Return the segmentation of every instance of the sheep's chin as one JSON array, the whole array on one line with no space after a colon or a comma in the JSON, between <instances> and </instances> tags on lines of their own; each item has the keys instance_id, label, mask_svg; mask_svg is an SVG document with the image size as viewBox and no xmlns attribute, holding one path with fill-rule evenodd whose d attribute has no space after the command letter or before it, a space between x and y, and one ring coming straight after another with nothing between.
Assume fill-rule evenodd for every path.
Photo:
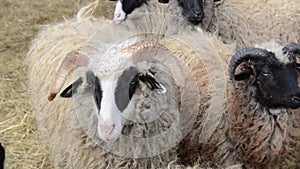
<instances>
[{"instance_id":1,"label":"sheep's chin","mask_svg":"<svg viewBox=\"0 0 300 169\"><path fill-rule=\"evenodd\" d=\"M100 131L98 128L98 133L100 138L101 139L106 142L112 142L116 140L120 137L122 129L122 126L118 126L118 124L112 131L109 135L108 138L104 133L100 132L99 131Z\"/></svg>"}]
</instances>

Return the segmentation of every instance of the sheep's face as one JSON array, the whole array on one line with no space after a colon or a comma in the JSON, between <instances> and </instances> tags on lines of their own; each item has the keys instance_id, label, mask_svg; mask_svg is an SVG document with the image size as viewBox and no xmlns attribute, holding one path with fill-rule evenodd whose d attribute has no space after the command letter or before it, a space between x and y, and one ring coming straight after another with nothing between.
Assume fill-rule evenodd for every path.
<instances>
[{"instance_id":1,"label":"sheep's face","mask_svg":"<svg viewBox=\"0 0 300 169\"><path fill-rule=\"evenodd\" d=\"M182 14L187 18L189 22L195 25L197 25L202 22L202 21L204 17L203 4L203 0L177 0L181 8L182 6ZM148 0L118 0L116 4L115 10L114 13L114 22L118 24L126 20L127 16L128 15L133 12L136 8L138 8L144 4L148 4L147 3ZM169 3L169 0L158 0L159 3ZM114 1L116 0L111 0Z\"/></svg>"},{"instance_id":2,"label":"sheep's face","mask_svg":"<svg viewBox=\"0 0 300 169\"><path fill-rule=\"evenodd\" d=\"M282 107L287 108L291 108L295 109L300 107L300 90L298 86L297 77L297 64L294 62L286 64L280 63L276 58L272 58L265 61L255 62L252 67L244 67L242 73L235 76L235 80L241 80L247 78L251 75L255 75L255 80L253 84L257 88L256 99L262 106L270 108L278 108Z\"/></svg>"},{"instance_id":3,"label":"sheep's face","mask_svg":"<svg viewBox=\"0 0 300 169\"><path fill-rule=\"evenodd\" d=\"M179 5L182 7L183 13L184 16L187 17L188 21L193 24L196 25L203 21L204 15L203 8L203 4L202 0L178 0Z\"/></svg>"},{"instance_id":4,"label":"sheep's face","mask_svg":"<svg viewBox=\"0 0 300 169\"><path fill-rule=\"evenodd\" d=\"M257 72L257 76L255 85L256 85L258 90L257 96L257 100L263 105L273 108L283 107L296 109L300 107L300 92L297 81L297 75L296 64L292 63L286 65L273 63L274 64L263 64L258 66Z\"/></svg>"},{"instance_id":5,"label":"sheep's face","mask_svg":"<svg viewBox=\"0 0 300 169\"><path fill-rule=\"evenodd\" d=\"M100 71L87 71L85 78L81 77L75 82L64 90L61 95L63 97L70 97L77 93L79 87L85 84L90 88L92 88L94 100L95 110L97 112L98 120L98 133L101 139L105 141L113 141L117 139L120 135L122 130L124 121L122 113L132 113L134 105L133 100L134 95L141 82L145 83L148 88L160 92L165 92L165 88L161 84L157 82L154 76L149 72L143 74L138 71L136 67L130 67L122 71L111 71L111 73L107 72L107 70L105 74L96 74Z\"/></svg>"},{"instance_id":6,"label":"sheep's face","mask_svg":"<svg viewBox=\"0 0 300 169\"><path fill-rule=\"evenodd\" d=\"M118 0L116 4L115 10L114 13L114 19L115 23L119 24L120 23L126 20L127 15L133 12L134 9L139 7L146 3L148 1L146 0Z\"/></svg>"}]
</instances>

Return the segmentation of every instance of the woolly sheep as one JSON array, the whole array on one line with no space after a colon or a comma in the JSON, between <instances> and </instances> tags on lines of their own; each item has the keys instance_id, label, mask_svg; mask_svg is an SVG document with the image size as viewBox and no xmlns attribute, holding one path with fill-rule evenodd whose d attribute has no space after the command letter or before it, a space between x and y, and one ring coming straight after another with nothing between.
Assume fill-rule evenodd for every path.
<instances>
[{"instance_id":1,"label":"woolly sheep","mask_svg":"<svg viewBox=\"0 0 300 169\"><path fill-rule=\"evenodd\" d=\"M188 133L196 121L195 116L200 116L205 111L200 106L201 101L218 94L218 91L205 95L211 86L208 76L212 79L212 84L224 77L218 63L219 58L226 58L232 54L232 46L223 44L215 36L204 33L186 31L175 35L166 33L173 27L178 29L180 22L168 26L163 32L159 31L155 34L148 33L138 34L147 29L147 25L128 30L128 23L118 27L106 20L101 18L97 20L78 17L81 22L73 20L46 27L34 41L27 57L30 70L29 77L32 100L37 109L36 118L41 140L49 149L53 165L57 168L156 168L167 167L172 161L176 161L179 147L180 138L187 138L182 143L184 147L188 147L198 141L198 130ZM166 88L166 94L160 94L149 90L144 83L138 88L134 97L141 100L135 109L137 118L141 114L146 116L149 103L156 109L154 102L163 101L166 107L157 107L165 112L161 114L159 119L149 123L125 122L121 134L108 136L110 132L104 132L103 141L100 137L101 129L97 129L97 115L92 111L82 109L86 112L82 114L80 104L96 105L92 93L93 85L89 88L81 88L77 91L82 94L74 95L74 99L67 99L57 98L50 102L45 98L49 93L50 87L56 76L66 80L65 84L70 84L73 80L66 78L68 74L55 75L66 56L72 51L80 55L88 55L84 50L81 54L81 49L91 49L92 59L91 65L77 69L73 75L75 81L80 75L87 87L86 74L88 69L93 70L95 75L99 75L92 65L97 65L102 51L104 58L116 58L116 56L106 57L106 54L112 54L116 51L122 51L130 46L142 40L157 41L171 51L166 53L170 57L161 57L159 61L152 63L144 62L137 68L144 73L150 69L155 71L154 78ZM150 139L139 142L132 138L148 137L165 132L164 140L154 141ZM177 80L171 75L175 69L169 70L170 66L178 68L176 76L182 77ZM85 94L89 99L79 101L80 97ZM49 98L53 99L57 92L53 92ZM169 63L167 58L173 58L174 62ZM60 86L53 91L59 90L67 86ZM186 47L190 43L194 43L194 47ZM69 70L76 69L72 64ZM197 151L195 154L189 153L193 156L198 156ZM167 142L171 147L164 147ZM211 105L219 105L217 101ZM213 106L211 111L218 108ZM112 142L104 142L107 141L117 139ZM40 66L47 64L52 66ZM199 47L200 41L203 45ZM171 65L175 62L177 66ZM187 151L183 149L178 152ZM180 120L176 121L177 116ZM158 148L156 146L164 145Z\"/></svg>"},{"instance_id":2,"label":"woolly sheep","mask_svg":"<svg viewBox=\"0 0 300 169\"><path fill-rule=\"evenodd\" d=\"M272 161L281 161L277 159L280 158L286 159L284 155L279 157L271 156L276 159L269 160L267 156L264 163L260 165L253 159L253 161L249 160L241 159L237 158L237 152L233 150L235 145L236 140L231 142L227 141L231 138L226 136L224 131L232 131L227 128L227 121L220 121L220 113L222 117L223 115L219 112L215 112L214 115L219 114L216 117L211 119L212 115L209 117L205 117L206 113L203 116L204 122L201 122L199 126L198 126L201 131L199 135L201 144L199 148L201 153L200 153L204 159L203 161L209 163L219 164L225 166L229 166L235 164L239 162L247 166L255 166L257 167L262 166L264 167L272 164L266 164L269 163L273 163L272 166L278 164ZM250 43L246 43L237 41L238 48L241 48L241 46L250 46L255 43L259 43L260 42L265 41L276 38L274 34L268 38L263 38L259 41L254 40ZM189 150L181 152L181 157L186 156L192 150L187 148ZM246 41L251 40L251 36L249 39L242 37L240 38ZM214 130L216 129L215 125L219 123L218 130ZM226 42L236 42L228 38L229 40ZM198 146L196 143L194 147L196 150ZM265 151L262 150L262 153L266 153L267 150ZM211 121L213 122L208 123L204 121ZM290 138L288 138L284 141L289 141ZM246 153L240 150L239 149L240 153ZM206 139L210 137L211 135L212 139ZM214 23L220 24L218 21ZM236 109L236 106L231 109ZM153 8L148 7L149 10ZM216 154L216 149L220 149L218 150ZM259 25L258 23L253 25ZM212 135L212 132L216 133ZM218 141L221 144L217 144ZM189 140L186 141L189 142ZM258 145L264 145L263 144ZM222 29L224 28L219 28ZM279 28L274 28L277 29ZM239 36L241 35L236 35ZM295 151L290 151L293 152ZM258 156L259 159L259 155Z\"/></svg>"},{"instance_id":3,"label":"woolly sheep","mask_svg":"<svg viewBox=\"0 0 300 169\"><path fill-rule=\"evenodd\" d=\"M231 60L229 66L229 72L232 82L227 85L228 101L226 111L219 122L218 129L214 131L211 138L204 140L200 138L201 145L200 150L203 160L213 165L224 167L239 163L246 168L270 168L288 166L292 166L297 154L296 148L299 144L300 135L299 134L300 123L299 114L300 100L300 91L297 80L298 75L298 63L296 63L296 57L300 57L300 45L293 43L287 44L284 48L273 41L263 44L258 48L246 48L242 49L235 54Z\"/></svg>"},{"instance_id":4,"label":"woolly sheep","mask_svg":"<svg viewBox=\"0 0 300 169\"><path fill-rule=\"evenodd\" d=\"M215 3L215 6L212 11L206 13L211 13L214 9L214 16L212 17L211 24L207 26L210 31L217 31L218 33L226 43L236 42L238 49L251 46L269 41L273 39L281 45L291 42L300 42L300 1L290 0L267 0L261 1L259 0L253 1L227 0L223 0Z\"/></svg>"},{"instance_id":5,"label":"woolly sheep","mask_svg":"<svg viewBox=\"0 0 300 169\"><path fill-rule=\"evenodd\" d=\"M195 25L199 24L202 20L204 16L203 8L203 4L202 0L178 0L178 2L173 1L169 2L169 0L165 1L157 1L160 3L171 3L180 6L182 9L182 15L186 17L189 22ZM126 20L127 16L135 10L135 9L147 4L148 0L139 1L131 0L127 0L123 1L117 0L117 1L114 14L114 21L118 24ZM180 13L176 12L178 13L169 13L174 15L178 15Z\"/></svg>"}]
</instances>

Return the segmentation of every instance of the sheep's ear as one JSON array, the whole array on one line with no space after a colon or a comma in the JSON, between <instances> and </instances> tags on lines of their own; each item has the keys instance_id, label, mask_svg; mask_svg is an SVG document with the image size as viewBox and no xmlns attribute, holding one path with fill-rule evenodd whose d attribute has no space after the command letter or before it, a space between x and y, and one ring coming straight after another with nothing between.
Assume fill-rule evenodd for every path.
<instances>
[{"instance_id":1,"label":"sheep's ear","mask_svg":"<svg viewBox=\"0 0 300 169\"><path fill-rule=\"evenodd\" d=\"M254 74L252 68L248 67L244 67L246 68L243 68L243 70L237 74L235 74L235 80L238 81L244 80L250 77L250 75L253 75Z\"/></svg>"},{"instance_id":2,"label":"sheep's ear","mask_svg":"<svg viewBox=\"0 0 300 169\"><path fill-rule=\"evenodd\" d=\"M143 74L139 75L139 80L140 80L146 84L149 89L154 90L158 90L159 93L166 93L166 89L163 85L156 81L155 77L150 73L145 73L147 74Z\"/></svg>"},{"instance_id":3,"label":"sheep's ear","mask_svg":"<svg viewBox=\"0 0 300 169\"><path fill-rule=\"evenodd\" d=\"M77 91L78 87L82 84L83 80L82 82L82 78L80 78L78 79L70 85L65 89L64 90L60 95L61 97L65 98L69 98L73 96Z\"/></svg>"}]
</instances>

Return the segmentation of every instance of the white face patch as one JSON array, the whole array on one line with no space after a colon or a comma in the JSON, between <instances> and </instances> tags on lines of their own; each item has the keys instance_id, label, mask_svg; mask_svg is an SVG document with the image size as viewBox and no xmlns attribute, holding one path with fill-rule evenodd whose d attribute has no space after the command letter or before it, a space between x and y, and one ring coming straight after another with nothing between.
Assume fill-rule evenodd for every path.
<instances>
[{"instance_id":1,"label":"white face patch","mask_svg":"<svg viewBox=\"0 0 300 169\"><path fill-rule=\"evenodd\" d=\"M274 49L275 56L279 61L285 64L287 64L291 63L290 57L286 54L283 54L282 48L283 47L279 48L275 50Z\"/></svg>"},{"instance_id":2,"label":"white face patch","mask_svg":"<svg viewBox=\"0 0 300 169\"><path fill-rule=\"evenodd\" d=\"M114 13L114 21L116 24L120 24L122 22L126 19L126 13L123 11L122 6L122 2L121 4L120 0L118 0L116 4L116 5Z\"/></svg>"},{"instance_id":3,"label":"white face patch","mask_svg":"<svg viewBox=\"0 0 300 169\"><path fill-rule=\"evenodd\" d=\"M101 80L101 85L103 93L101 104L101 108L99 113L98 116L98 131L100 138L104 140L105 141L112 141L118 138L121 133L122 129L122 120L121 113L118 109L115 103L115 98L114 94L116 86L117 80L116 82L116 78L112 77L109 78Z\"/></svg>"}]
</instances>

